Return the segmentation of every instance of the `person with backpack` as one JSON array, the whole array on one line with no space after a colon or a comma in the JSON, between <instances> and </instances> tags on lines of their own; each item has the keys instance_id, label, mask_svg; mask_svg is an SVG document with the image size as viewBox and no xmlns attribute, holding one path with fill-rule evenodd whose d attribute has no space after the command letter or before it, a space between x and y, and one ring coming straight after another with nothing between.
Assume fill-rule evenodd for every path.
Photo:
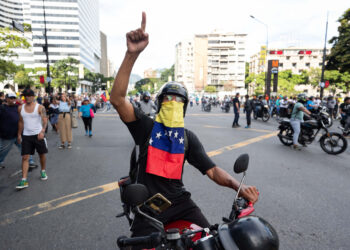
<instances>
[{"instance_id":1,"label":"person with backpack","mask_svg":"<svg viewBox=\"0 0 350 250\"><path fill-rule=\"evenodd\" d=\"M202 173L218 184L231 188L237 191L239 182L222 169L216 166L206 153L197 136L191 131L184 128L184 118L189 100L187 89L179 82L167 82L159 91L157 97L157 114L154 121L131 104L126 97L129 79L134 64L140 54L148 45L148 35L145 31L146 21L146 14L142 12L142 19L141 28L127 33L127 50L114 82L110 98L112 104L117 111L121 119L128 128L136 144L140 146L140 151L138 159L138 174L131 176L132 181L138 180L138 182L146 186L151 196L157 193L161 193L173 204L159 216L154 217L164 223L175 218L179 219L188 220L204 228L209 226L209 223L199 208L191 198L191 194L184 188L182 177L185 159ZM144 236L156 230L152 225L136 216L131 229L133 236ZM258 192L256 187L243 185L242 196L254 203L258 200Z\"/></svg>"}]
</instances>

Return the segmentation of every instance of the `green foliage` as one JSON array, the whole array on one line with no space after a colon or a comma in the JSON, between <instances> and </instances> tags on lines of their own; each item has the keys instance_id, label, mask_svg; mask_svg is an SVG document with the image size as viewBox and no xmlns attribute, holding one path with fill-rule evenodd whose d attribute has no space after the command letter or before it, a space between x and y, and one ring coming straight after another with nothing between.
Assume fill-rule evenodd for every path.
<instances>
[{"instance_id":1,"label":"green foliage","mask_svg":"<svg viewBox=\"0 0 350 250\"><path fill-rule=\"evenodd\" d=\"M152 94L156 92L160 87L163 84L159 79L155 78L143 78L135 83L135 88L137 91L138 92L143 92L148 91Z\"/></svg>"},{"instance_id":2,"label":"green foliage","mask_svg":"<svg viewBox=\"0 0 350 250\"><path fill-rule=\"evenodd\" d=\"M9 28L0 28L0 81L2 81L9 78L12 78L14 75L18 70L17 66L13 63L12 58L18 56L13 50L14 49L19 48L23 48L25 49L30 47L30 45L25 38L16 35L16 32L12 31L11 32Z\"/></svg>"},{"instance_id":3,"label":"green foliage","mask_svg":"<svg viewBox=\"0 0 350 250\"><path fill-rule=\"evenodd\" d=\"M30 71L24 69L24 67L16 73L14 77L14 82L17 83L20 88L33 86L35 82L33 78L34 77L29 76L29 73Z\"/></svg>"},{"instance_id":4,"label":"green foliage","mask_svg":"<svg viewBox=\"0 0 350 250\"><path fill-rule=\"evenodd\" d=\"M52 82L52 86L57 87L65 87L67 91L69 88L76 87L76 86L78 82L78 71L79 61L71 57L68 57L68 58L57 61L53 66L52 75L53 79Z\"/></svg>"},{"instance_id":5,"label":"green foliage","mask_svg":"<svg viewBox=\"0 0 350 250\"><path fill-rule=\"evenodd\" d=\"M173 81L175 79L174 75L175 77L174 70L174 65L172 65L172 67L168 69L164 69L159 73L161 73L160 80L165 83L166 82L168 82L168 79L170 75Z\"/></svg>"},{"instance_id":6,"label":"green foliage","mask_svg":"<svg viewBox=\"0 0 350 250\"><path fill-rule=\"evenodd\" d=\"M350 73L350 8L345 11L345 12L337 21L341 24L338 28L339 35L331 38L329 42L333 45L330 53L327 57L328 63L327 61L326 69L333 70L339 70L341 73L348 72Z\"/></svg>"},{"instance_id":7,"label":"green foliage","mask_svg":"<svg viewBox=\"0 0 350 250\"><path fill-rule=\"evenodd\" d=\"M139 94L138 90L134 89L134 90L128 92L129 97L130 96L133 96L137 94L138 92Z\"/></svg>"},{"instance_id":8,"label":"green foliage","mask_svg":"<svg viewBox=\"0 0 350 250\"><path fill-rule=\"evenodd\" d=\"M216 87L214 86L207 85L206 87L205 85L204 91L208 93L213 93L217 92Z\"/></svg>"}]
</instances>

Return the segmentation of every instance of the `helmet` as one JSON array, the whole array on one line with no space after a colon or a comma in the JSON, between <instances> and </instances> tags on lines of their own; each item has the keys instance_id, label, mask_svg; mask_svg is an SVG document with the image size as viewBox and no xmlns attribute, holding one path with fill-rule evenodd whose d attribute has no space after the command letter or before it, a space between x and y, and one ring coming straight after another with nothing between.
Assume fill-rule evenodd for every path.
<instances>
[{"instance_id":1,"label":"helmet","mask_svg":"<svg viewBox=\"0 0 350 250\"><path fill-rule=\"evenodd\" d=\"M228 249L253 250L277 250L279 247L279 239L276 231L268 222L261 218L256 216L247 216L234 221L228 224L222 224L219 228L219 236L221 244L223 245L224 249Z\"/></svg>"},{"instance_id":2,"label":"helmet","mask_svg":"<svg viewBox=\"0 0 350 250\"><path fill-rule=\"evenodd\" d=\"M160 110L163 99L164 96L168 94L176 95L182 97L184 100L184 117L185 115L188 103L189 102L187 89L180 83L173 81L171 82L165 83L159 91L157 95L157 103L156 101L157 108L157 112L161 111Z\"/></svg>"},{"instance_id":3,"label":"helmet","mask_svg":"<svg viewBox=\"0 0 350 250\"><path fill-rule=\"evenodd\" d=\"M150 100L151 96L149 92L147 91L143 93L142 98L143 101L148 102ZM149 98L146 98L147 97Z\"/></svg>"},{"instance_id":4,"label":"helmet","mask_svg":"<svg viewBox=\"0 0 350 250\"><path fill-rule=\"evenodd\" d=\"M307 95L304 93L300 93L302 94L298 94L297 100L299 101L297 102L305 103L307 98Z\"/></svg>"}]
</instances>

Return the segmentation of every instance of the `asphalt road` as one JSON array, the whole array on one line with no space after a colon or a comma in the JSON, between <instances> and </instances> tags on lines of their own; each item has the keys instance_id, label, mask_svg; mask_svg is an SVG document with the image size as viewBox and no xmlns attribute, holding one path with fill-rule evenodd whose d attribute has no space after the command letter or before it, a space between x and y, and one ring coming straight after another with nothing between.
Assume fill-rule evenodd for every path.
<instances>
[{"instance_id":1,"label":"asphalt road","mask_svg":"<svg viewBox=\"0 0 350 250\"><path fill-rule=\"evenodd\" d=\"M58 136L51 130L48 135L49 153L47 157L47 167L48 181L39 180L39 168L29 173L29 188L16 192L15 187L21 176L10 176L20 169L20 157L17 148L12 149L5 162L7 167L0 170L0 249L116 249L116 238L121 235L128 235L128 225L125 218L116 219L115 215L121 211L121 206L116 181L128 173L129 157L133 144L130 134L115 112L97 114L93 122L93 138L85 137L81 120L78 128L74 130L73 149L58 150ZM201 112L198 107L190 108L185 120L185 126L196 133L216 164L233 174L232 167L236 158L243 153L250 154L250 163L247 173L246 183L256 185L260 192L260 199L256 206L256 214L270 222L278 232L280 240L280 249L350 249L349 237L350 233L350 149L338 156L327 155L316 142L301 151L295 151L282 145L275 134L278 124L272 119L266 123L253 120L252 129L232 129L233 113L225 114L217 108L209 113ZM186 164L184 176L184 184L211 223L220 223L223 216L228 216L235 193L230 189L218 186L194 168ZM239 123L245 125L244 114ZM330 130L337 130L337 122Z\"/></svg>"}]
</instances>

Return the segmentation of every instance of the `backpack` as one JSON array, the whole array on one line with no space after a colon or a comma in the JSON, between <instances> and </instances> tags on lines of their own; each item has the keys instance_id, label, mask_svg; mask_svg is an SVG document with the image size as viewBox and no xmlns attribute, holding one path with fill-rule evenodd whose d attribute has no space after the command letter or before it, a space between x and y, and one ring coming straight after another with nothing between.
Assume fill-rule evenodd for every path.
<instances>
[{"instance_id":1,"label":"backpack","mask_svg":"<svg viewBox=\"0 0 350 250\"><path fill-rule=\"evenodd\" d=\"M130 158L130 163L129 176L131 180L131 183L138 183L139 179L138 180L139 172L139 166L140 160L146 157L149 144L150 136L151 138L151 132L149 136L143 145L135 145L132 151ZM188 151L188 138L186 130L184 132L184 145L185 149L184 149L186 157L186 155ZM143 152L142 154L140 153Z\"/></svg>"}]
</instances>

